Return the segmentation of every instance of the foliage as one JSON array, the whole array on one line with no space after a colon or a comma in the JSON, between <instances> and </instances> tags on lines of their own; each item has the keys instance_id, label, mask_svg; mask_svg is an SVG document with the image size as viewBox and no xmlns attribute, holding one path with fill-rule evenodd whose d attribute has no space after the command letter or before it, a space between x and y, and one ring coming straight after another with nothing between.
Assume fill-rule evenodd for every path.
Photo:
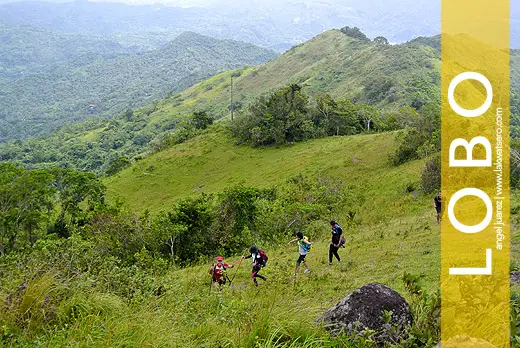
<instances>
[{"instance_id":1,"label":"foliage","mask_svg":"<svg viewBox=\"0 0 520 348\"><path fill-rule=\"evenodd\" d=\"M340 29L340 31L346 35L347 35L353 38L363 41L370 41L370 40L359 28L355 27L351 28L347 26Z\"/></svg>"},{"instance_id":2,"label":"foliage","mask_svg":"<svg viewBox=\"0 0 520 348\"><path fill-rule=\"evenodd\" d=\"M389 43L388 39L386 39L386 38L382 36L377 36L379 37L375 37L373 40L375 43L384 45L388 45Z\"/></svg>"},{"instance_id":3,"label":"foliage","mask_svg":"<svg viewBox=\"0 0 520 348\"><path fill-rule=\"evenodd\" d=\"M89 214L99 208L104 206L104 194L105 188L92 173L83 173L72 169L34 170L26 170L9 163L1 163L0 168L0 224L1 228L0 241L0 253L7 253L35 243L37 239L49 232L64 236L70 235L71 229L83 226L88 220Z\"/></svg>"},{"instance_id":4,"label":"foliage","mask_svg":"<svg viewBox=\"0 0 520 348\"><path fill-rule=\"evenodd\" d=\"M122 157L117 157L112 159L107 168L105 174L108 176L113 175L122 170L130 166L131 165L131 161L125 156L120 156Z\"/></svg>"},{"instance_id":5,"label":"foliage","mask_svg":"<svg viewBox=\"0 0 520 348\"><path fill-rule=\"evenodd\" d=\"M213 124L214 118L209 115L204 111L199 111L183 118L183 119L172 132L163 133L160 137L151 142L151 147L154 152L158 152L168 148L174 145L183 143L187 140L202 134L204 130Z\"/></svg>"},{"instance_id":6,"label":"foliage","mask_svg":"<svg viewBox=\"0 0 520 348\"><path fill-rule=\"evenodd\" d=\"M429 105L422 108L420 113L414 118L410 127L402 132L398 141L398 147L389 159L395 165L399 165L414 159L423 158L440 151L440 107L437 105Z\"/></svg>"},{"instance_id":7,"label":"foliage","mask_svg":"<svg viewBox=\"0 0 520 348\"><path fill-rule=\"evenodd\" d=\"M214 118L210 116L205 112L203 111L193 113L189 119L190 125L195 129L200 130L204 130L214 122Z\"/></svg>"},{"instance_id":8,"label":"foliage","mask_svg":"<svg viewBox=\"0 0 520 348\"><path fill-rule=\"evenodd\" d=\"M0 226L1 230L0 237L0 254L11 251L17 247L17 244L23 245L27 243L31 245L35 242L42 223L50 217L53 205L53 197L54 191L52 185L54 179L52 175L44 171L26 171L22 168L16 166L9 163L2 163L0 167ZM20 242L21 238L25 242Z\"/></svg>"},{"instance_id":9,"label":"foliage","mask_svg":"<svg viewBox=\"0 0 520 348\"><path fill-rule=\"evenodd\" d=\"M298 84L293 84L260 98L243 112L231 125L231 129L239 143L246 143L252 146L281 145L325 136L340 135L350 135L370 130L370 122L378 117L377 109L366 105L354 105L348 99L336 101L327 94L318 94L312 104L307 95Z\"/></svg>"},{"instance_id":10,"label":"foliage","mask_svg":"<svg viewBox=\"0 0 520 348\"><path fill-rule=\"evenodd\" d=\"M85 61L72 59L52 64L53 59L38 73L25 73L17 79L0 77L0 89L5 92L0 95L0 103L2 107L0 121L0 142L38 135L47 135L52 131L69 123L84 121L91 118L111 118L129 108L141 107L170 93L181 91L221 70L227 70L247 65L255 65L263 63L276 56L275 52L248 44L215 39L193 33L183 33L167 44L158 49L140 53L124 54L117 44L110 54L98 54L95 59ZM76 38L78 46L83 45L82 38Z\"/></svg>"},{"instance_id":11,"label":"foliage","mask_svg":"<svg viewBox=\"0 0 520 348\"><path fill-rule=\"evenodd\" d=\"M435 155L427 161L423 169L421 176L421 189L427 194L431 193L435 191L439 191L441 186L441 163L440 154Z\"/></svg>"}]
</instances>

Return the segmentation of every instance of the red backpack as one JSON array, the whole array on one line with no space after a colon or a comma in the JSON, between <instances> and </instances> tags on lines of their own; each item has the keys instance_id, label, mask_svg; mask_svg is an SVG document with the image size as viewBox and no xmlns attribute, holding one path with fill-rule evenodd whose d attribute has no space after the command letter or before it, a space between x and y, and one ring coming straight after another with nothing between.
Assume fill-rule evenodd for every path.
<instances>
[{"instance_id":1,"label":"red backpack","mask_svg":"<svg viewBox=\"0 0 520 348\"><path fill-rule=\"evenodd\" d=\"M260 248L259 253L262 259L263 265L261 266L265 267L268 260L268 256L266 254L264 250L261 249Z\"/></svg>"}]
</instances>

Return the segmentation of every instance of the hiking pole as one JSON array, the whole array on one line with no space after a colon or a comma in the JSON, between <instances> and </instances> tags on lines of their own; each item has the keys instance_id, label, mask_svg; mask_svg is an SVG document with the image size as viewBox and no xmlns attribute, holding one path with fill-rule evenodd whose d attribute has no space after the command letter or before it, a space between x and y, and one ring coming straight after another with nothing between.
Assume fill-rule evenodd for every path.
<instances>
[{"instance_id":1,"label":"hiking pole","mask_svg":"<svg viewBox=\"0 0 520 348\"><path fill-rule=\"evenodd\" d=\"M211 290L213 285L213 279L214 275L215 274L211 273L211 278L209 282L209 294L211 294ZM213 271L214 273L214 264L212 264Z\"/></svg>"},{"instance_id":2,"label":"hiking pole","mask_svg":"<svg viewBox=\"0 0 520 348\"><path fill-rule=\"evenodd\" d=\"M240 261L234 274L231 280L230 281L230 286L231 284L231 283L234 279L243 260L243 257L246 252L248 249L246 248L243 253L241 257Z\"/></svg>"},{"instance_id":3,"label":"hiking pole","mask_svg":"<svg viewBox=\"0 0 520 348\"><path fill-rule=\"evenodd\" d=\"M225 276L225 277L229 283L229 286L231 286L232 280L231 281L226 273Z\"/></svg>"}]
</instances>

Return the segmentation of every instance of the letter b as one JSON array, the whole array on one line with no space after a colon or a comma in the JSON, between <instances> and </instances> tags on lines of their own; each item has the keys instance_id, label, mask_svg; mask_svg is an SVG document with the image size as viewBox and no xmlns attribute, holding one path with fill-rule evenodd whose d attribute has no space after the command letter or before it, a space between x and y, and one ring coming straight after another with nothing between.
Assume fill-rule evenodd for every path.
<instances>
[{"instance_id":1,"label":"letter b","mask_svg":"<svg viewBox=\"0 0 520 348\"><path fill-rule=\"evenodd\" d=\"M482 136L477 136L468 143L465 139L459 138L453 140L450 145L449 152L449 167L491 167L492 163L491 149L491 145L488 139ZM483 145L486 151L486 158L482 160L473 160L473 147L478 144ZM461 146L465 148L467 154L466 159L459 160L455 159L455 153L458 146Z\"/></svg>"}]
</instances>

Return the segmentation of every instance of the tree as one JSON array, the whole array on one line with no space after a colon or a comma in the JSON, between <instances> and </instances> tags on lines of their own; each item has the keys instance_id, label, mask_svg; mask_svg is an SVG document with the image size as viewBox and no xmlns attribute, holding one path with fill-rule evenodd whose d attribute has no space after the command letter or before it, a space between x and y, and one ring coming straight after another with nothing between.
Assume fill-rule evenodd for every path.
<instances>
[{"instance_id":1,"label":"tree","mask_svg":"<svg viewBox=\"0 0 520 348\"><path fill-rule=\"evenodd\" d=\"M371 124L375 118L376 119L377 119L379 112L377 108L367 105L363 104L356 106L356 114L361 124L365 131L369 132L371 128Z\"/></svg>"},{"instance_id":2,"label":"tree","mask_svg":"<svg viewBox=\"0 0 520 348\"><path fill-rule=\"evenodd\" d=\"M131 165L131 163L129 159L125 156L120 156L122 157L116 157L112 159L105 173L108 177L117 173Z\"/></svg>"},{"instance_id":3,"label":"tree","mask_svg":"<svg viewBox=\"0 0 520 348\"><path fill-rule=\"evenodd\" d=\"M51 173L43 170L26 170L13 164L7 163L0 164L0 253L4 253L15 249L17 243L24 243L19 237L22 232L26 232L27 242L32 245L36 240L35 232L40 226L40 224L48 218L52 212L54 191L52 185L54 177Z\"/></svg>"},{"instance_id":4,"label":"tree","mask_svg":"<svg viewBox=\"0 0 520 348\"><path fill-rule=\"evenodd\" d=\"M210 229L214 219L211 208L210 201L210 197L205 194L197 198L186 199L178 203L172 212L168 213L168 217L165 221L166 225L164 228L171 231L175 234L170 237L168 242L170 246L171 253L176 257L181 264L186 264L197 260L200 256L209 254L213 251L214 247L209 241L211 240Z\"/></svg>"},{"instance_id":5,"label":"tree","mask_svg":"<svg viewBox=\"0 0 520 348\"><path fill-rule=\"evenodd\" d=\"M202 112L195 112L189 117L190 123L195 129L205 129L209 126L214 123L214 118L208 115L205 111L200 111Z\"/></svg>"},{"instance_id":6,"label":"tree","mask_svg":"<svg viewBox=\"0 0 520 348\"><path fill-rule=\"evenodd\" d=\"M315 128L309 116L308 98L300 86L296 84L292 84L281 89L267 96L261 97L244 112L231 127L235 136L237 136L241 142L247 142L254 146L264 145L281 144L305 140L314 137Z\"/></svg>"},{"instance_id":7,"label":"tree","mask_svg":"<svg viewBox=\"0 0 520 348\"><path fill-rule=\"evenodd\" d=\"M318 129L322 129L327 136L340 135L347 135L357 133L357 118L355 112L355 106L347 99L336 101L327 94L322 94L315 97L316 104L315 111L312 117L313 121Z\"/></svg>"},{"instance_id":8,"label":"tree","mask_svg":"<svg viewBox=\"0 0 520 348\"><path fill-rule=\"evenodd\" d=\"M388 45L389 43L389 42L386 38L382 36L379 36L373 39L374 43L384 45Z\"/></svg>"},{"instance_id":9,"label":"tree","mask_svg":"<svg viewBox=\"0 0 520 348\"><path fill-rule=\"evenodd\" d=\"M53 227L51 227L51 232L56 232L59 236L64 237L70 236L70 229L74 226L81 226L85 224L88 219L88 211L94 211L97 206L105 206L105 193L106 189L102 182L96 177L94 173L86 172L81 172L74 169L54 169L56 179L54 183L55 188L58 194L59 210L59 215Z\"/></svg>"},{"instance_id":10,"label":"tree","mask_svg":"<svg viewBox=\"0 0 520 348\"><path fill-rule=\"evenodd\" d=\"M357 27L355 27L351 28L347 26L340 29L340 31L346 35L351 37L362 41L368 42L371 40Z\"/></svg>"}]
</instances>

